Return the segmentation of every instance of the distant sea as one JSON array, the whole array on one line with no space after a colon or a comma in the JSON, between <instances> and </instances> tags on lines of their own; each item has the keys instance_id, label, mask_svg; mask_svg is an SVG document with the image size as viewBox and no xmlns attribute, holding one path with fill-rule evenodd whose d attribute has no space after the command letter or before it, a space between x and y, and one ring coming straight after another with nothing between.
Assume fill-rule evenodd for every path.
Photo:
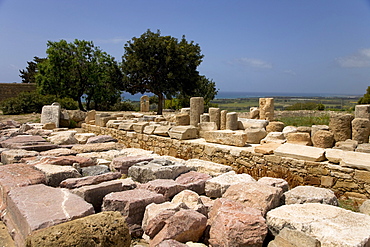
<instances>
[{"instance_id":1,"label":"distant sea","mask_svg":"<svg viewBox=\"0 0 370 247\"><path fill-rule=\"evenodd\" d=\"M257 92L225 92L219 91L215 98L216 99L228 99L249 98L274 97L360 97L363 95L348 95L321 93L285 93ZM140 100L140 98L143 94L138 94L132 95L128 93L124 92L121 96L123 96L125 100L138 101ZM150 93L145 94L146 95L151 96L154 94Z\"/></svg>"}]
</instances>

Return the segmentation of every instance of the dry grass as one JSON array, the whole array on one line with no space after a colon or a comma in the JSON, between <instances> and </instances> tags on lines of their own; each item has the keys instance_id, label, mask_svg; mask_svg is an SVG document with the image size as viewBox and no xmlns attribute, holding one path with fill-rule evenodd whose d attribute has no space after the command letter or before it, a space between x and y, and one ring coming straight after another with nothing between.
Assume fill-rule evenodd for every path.
<instances>
[{"instance_id":1,"label":"dry grass","mask_svg":"<svg viewBox=\"0 0 370 247\"><path fill-rule=\"evenodd\" d=\"M41 114L37 113L26 114L18 115L3 115L2 111L0 111L0 122L2 122L8 120L13 120L21 123L25 123L29 122L38 123L40 122Z\"/></svg>"}]
</instances>

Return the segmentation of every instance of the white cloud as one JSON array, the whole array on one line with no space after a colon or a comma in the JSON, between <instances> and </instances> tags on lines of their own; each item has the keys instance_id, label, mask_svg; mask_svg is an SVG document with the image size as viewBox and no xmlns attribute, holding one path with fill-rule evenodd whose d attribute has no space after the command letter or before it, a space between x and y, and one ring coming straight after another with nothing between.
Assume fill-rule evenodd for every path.
<instances>
[{"instance_id":1,"label":"white cloud","mask_svg":"<svg viewBox=\"0 0 370 247\"><path fill-rule=\"evenodd\" d=\"M243 66L256 68L265 69L270 69L273 67L272 64L265 61L259 59L249 58L238 58L240 59L236 59L232 62L230 63L234 64L238 64Z\"/></svg>"},{"instance_id":2,"label":"white cloud","mask_svg":"<svg viewBox=\"0 0 370 247\"><path fill-rule=\"evenodd\" d=\"M364 49L360 50L355 53L348 56L337 58L336 61L339 65L340 66L346 68L361 68L370 67L370 48L366 49Z\"/></svg>"},{"instance_id":3,"label":"white cloud","mask_svg":"<svg viewBox=\"0 0 370 247\"><path fill-rule=\"evenodd\" d=\"M122 43L122 44L126 43L129 39L123 38L112 38L110 39L103 39L97 40L98 43L107 44L117 44Z\"/></svg>"}]
</instances>

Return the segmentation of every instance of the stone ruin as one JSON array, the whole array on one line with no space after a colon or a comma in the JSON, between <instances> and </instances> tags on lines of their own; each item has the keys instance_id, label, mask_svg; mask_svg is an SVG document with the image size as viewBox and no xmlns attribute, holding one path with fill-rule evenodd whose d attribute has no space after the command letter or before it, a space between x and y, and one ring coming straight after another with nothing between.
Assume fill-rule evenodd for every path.
<instances>
[{"instance_id":1,"label":"stone ruin","mask_svg":"<svg viewBox=\"0 0 370 247\"><path fill-rule=\"evenodd\" d=\"M269 119L240 118L237 113L222 111L217 108L210 108L208 115L203 113L201 98L196 98L190 108L173 115L157 116L140 113L97 113L93 111L82 115L85 119L81 123L84 133L64 128L52 128L47 124L28 124L20 125L12 121L0 124L0 151L1 155L0 178L1 193L0 202L1 221L0 238L6 246L219 246L367 246L370 242L370 215L368 195L370 171L367 161L370 154L365 153L369 135L366 129L369 111L365 106L357 106L355 116L333 115L329 126L291 127ZM362 199L361 214L338 207L339 192ZM77 112L71 111L60 119L76 119ZM265 112L260 116L274 116ZM340 135L333 134L333 130L340 131ZM285 179L277 178L278 173ZM294 184L301 180L302 185Z\"/></svg>"}]
</instances>

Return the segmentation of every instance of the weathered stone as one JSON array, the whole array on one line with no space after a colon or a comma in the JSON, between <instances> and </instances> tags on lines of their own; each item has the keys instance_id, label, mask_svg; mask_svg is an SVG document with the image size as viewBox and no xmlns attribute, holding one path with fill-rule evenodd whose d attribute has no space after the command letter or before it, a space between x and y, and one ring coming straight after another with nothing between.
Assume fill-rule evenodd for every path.
<instances>
[{"instance_id":1,"label":"weathered stone","mask_svg":"<svg viewBox=\"0 0 370 247\"><path fill-rule=\"evenodd\" d=\"M97 143L103 143L114 142L118 142L117 139L110 137L112 136L106 135L100 135L98 136L94 136L89 138L86 143L88 144Z\"/></svg>"},{"instance_id":2,"label":"weathered stone","mask_svg":"<svg viewBox=\"0 0 370 247\"><path fill-rule=\"evenodd\" d=\"M149 190L161 194L168 200L177 194L185 189L185 186L184 186L177 182L171 179L157 179L148 182L144 184L139 185L139 188Z\"/></svg>"},{"instance_id":3,"label":"weathered stone","mask_svg":"<svg viewBox=\"0 0 370 247\"><path fill-rule=\"evenodd\" d=\"M80 145L76 145L72 147L72 151L73 150L79 153L99 152L117 149L122 149L124 146L121 144L113 142L108 142L110 143L99 143Z\"/></svg>"},{"instance_id":4,"label":"weathered stone","mask_svg":"<svg viewBox=\"0 0 370 247\"><path fill-rule=\"evenodd\" d=\"M263 154L267 155L269 154L273 154L275 149L279 147L282 144L278 143L270 142L272 143L268 143L256 146L255 148L254 146L254 152Z\"/></svg>"},{"instance_id":5,"label":"weathered stone","mask_svg":"<svg viewBox=\"0 0 370 247\"><path fill-rule=\"evenodd\" d=\"M128 121L120 123L117 129L119 130L132 131L133 131L133 129L134 123L137 121Z\"/></svg>"},{"instance_id":6,"label":"weathered stone","mask_svg":"<svg viewBox=\"0 0 370 247\"><path fill-rule=\"evenodd\" d=\"M212 122L202 122L198 124L199 133L199 137L202 138L204 138L205 133L208 131L215 131L217 130L217 126L216 123Z\"/></svg>"},{"instance_id":7,"label":"weathered stone","mask_svg":"<svg viewBox=\"0 0 370 247\"><path fill-rule=\"evenodd\" d=\"M40 136L24 135L17 135L19 136L12 137L10 138L0 142L0 146L4 148L15 149L23 148L23 146L29 146L37 144L49 144L45 139Z\"/></svg>"},{"instance_id":8,"label":"weathered stone","mask_svg":"<svg viewBox=\"0 0 370 247\"><path fill-rule=\"evenodd\" d=\"M355 118L362 118L369 119L370 121L370 105L356 105L355 108Z\"/></svg>"},{"instance_id":9,"label":"weathered stone","mask_svg":"<svg viewBox=\"0 0 370 247\"><path fill-rule=\"evenodd\" d=\"M150 96L144 95L140 98L140 112L149 112L150 104L149 97Z\"/></svg>"},{"instance_id":10,"label":"weathered stone","mask_svg":"<svg viewBox=\"0 0 370 247\"><path fill-rule=\"evenodd\" d=\"M370 153L370 143L361 143L363 144L359 144L355 150L357 152Z\"/></svg>"},{"instance_id":11,"label":"weathered stone","mask_svg":"<svg viewBox=\"0 0 370 247\"><path fill-rule=\"evenodd\" d=\"M285 204L287 205L292 204L315 203L319 203L332 205L336 206L338 205L338 201L333 191L323 188L319 188L311 186L298 186L284 193L285 199Z\"/></svg>"},{"instance_id":12,"label":"weathered stone","mask_svg":"<svg viewBox=\"0 0 370 247\"><path fill-rule=\"evenodd\" d=\"M312 128L307 126L298 126L297 128L297 132L305 133L309 133L311 135Z\"/></svg>"},{"instance_id":13,"label":"weathered stone","mask_svg":"<svg viewBox=\"0 0 370 247\"><path fill-rule=\"evenodd\" d=\"M266 128L268 126L269 122L270 121L258 119L254 119L238 118L238 128L244 130L251 128L262 129Z\"/></svg>"},{"instance_id":14,"label":"weathered stone","mask_svg":"<svg viewBox=\"0 0 370 247\"><path fill-rule=\"evenodd\" d=\"M41 123L43 124L48 123L55 123L55 125L58 129L59 125L59 122L61 111L60 105L58 103L54 103L51 105L46 105L42 107L41 119Z\"/></svg>"},{"instance_id":15,"label":"weathered stone","mask_svg":"<svg viewBox=\"0 0 370 247\"><path fill-rule=\"evenodd\" d=\"M85 167L92 166L96 165L96 160L93 160L88 158L76 156L60 156L56 157L41 157L41 159L32 164L35 164L33 165L42 164L46 164L62 166L74 166L72 165L77 164L81 167Z\"/></svg>"},{"instance_id":16,"label":"weathered stone","mask_svg":"<svg viewBox=\"0 0 370 247\"><path fill-rule=\"evenodd\" d=\"M205 182L213 177L210 176L210 175L198 172L192 171L189 172L184 174L183 174L178 177L177 177L175 181L184 186L185 186L186 189L194 191L199 194L204 194L205 192Z\"/></svg>"},{"instance_id":17,"label":"weathered stone","mask_svg":"<svg viewBox=\"0 0 370 247\"><path fill-rule=\"evenodd\" d=\"M226 130L238 130L238 114L235 112L230 112L226 114Z\"/></svg>"},{"instance_id":18,"label":"weathered stone","mask_svg":"<svg viewBox=\"0 0 370 247\"><path fill-rule=\"evenodd\" d=\"M260 211L256 209L248 207L239 202L224 198L216 200L210 214L208 222L210 229L208 242L213 246L262 246L262 245L267 234L267 226L265 220L262 216Z\"/></svg>"},{"instance_id":19,"label":"weathered stone","mask_svg":"<svg viewBox=\"0 0 370 247\"><path fill-rule=\"evenodd\" d=\"M221 109L219 108L214 108L210 107L209 110L210 122L214 122L215 123L217 128L216 130L219 130L220 129L221 121Z\"/></svg>"},{"instance_id":20,"label":"weathered stone","mask_svg":"<svg viewBox=\"0 0 370 247\"><path fill-rule=\"evenodd\" d=\"M312 125L311 130L311 137L313 137L317 131L321 130L328 131L330 130L328 125Z\"/></svg>"},{"instance_id":21,"label":"weathered stone","mask_svg":"<svg viewBox=\"0 0 370 247\"><path fill-rule=\"evenodd\" d=\"M207 223L207 219L204 215L193 210L182 210L177 212L171 217L167 220L165 225L162 229L150 242L150 246L155 246L164 240L171 239L178 240L176 241L182 242L193 241L197 242L203 234L203 233L206 228Z\"/></svg>"},{"instance_id":22,"label":"weathered stone","mask_svg":"<svg viewBox=\"0 0 370 247\"><path fill-rule=\"evenodd\" d=\"M271 132L267 134L267 136L263 139L262 139L260 143L262 144L267 143L277 143L282 144L286 142L286 138L284 134L281 132Z\"/></svg>"},{"instance_id":23,"label":"weathered stone","mask_svg":"<svg viewBox=\"0 0 370 247\"><path fill-rule=\"evenodd\" d=\"M274 120L274 99L272 98L260 98L259 100L260 118L261 119L265 119L270 121Z\"/></svg>"},{"instance_id":24,"label":"weathered stone","mask_svg":"<svg viewBox=\"0 0 370 247\"><path fill-rule=\"evenodd\" d=\"M294 230L288 229L290 228L284 227L280 232L274 239L273 241L269 242L269 243L268 247L294 247L298 246L313 247L320 247L321 245L319 241L315 238L308 235L300 231Z\"/></svg>"},{"instance_id":25,"label":"weathered stone","mask_svg":"<svg viewBox=\"0 0 370 247\"><path fill-rule=\"evenodd\" d=\"M368 153L363 153L347 151L346 153L345 151L340 162L340 166L353 168L357 169L370 171L370 154Z\"/></svg>"},{"instance_id":26,"label":"weathered stone","mask_svg":"<svg viewBox=\"0 0 370 247\"><path fill-rule=\"evenodd\" d=\"M217 198L221 197L231 185L237 184L245 182L252 182L250 183L256 182L250 175L246 174L237 174L233 171L231 171L206 181L205 190L206 195L210 197Z\"/></svg>"},{"instance_id":27,"label":"weathered stone","mask_svg":"<svg viewBox=\"0 0 370 247\"><path fill-rule=\"evenodd\" d=\"M117 179L121 177L121 173L117 172L112 172L103 174L100 175L83 177L79 178L69 178L65 180L64 180L60 183L60 187L65 188L71 189L78 188L84 186L97 184L108 181Z\"/></svg>"},{"instance_id":28,"label":"weathered stone","mask_svg":"<svg viewBox=\"0 0 370 247\"><path fill-rule=\"evenodd\" d=\"M280 156L293 158L302 160L311 161L321 161L325 160L325 155L324 157L325 149L315 147L311 147L302 145L286 143L279 146L276 150L275 148L274 154Z\"/></svg>"},{"instance_id":29,"label":"weathered stone","mask_svg":"<svg viewBox=\"0 0 370 247\"><path fill-rule=\"evenodd\" d=\"M107 122L110 120L114 120L118 118L115 118L117 117L111 116L108 114L96 114L95 117L95 123L96 125L101 127L105 127Z\"/></svg>"},{"instance_id":30,"label":"weathered stone","mask_svg":"<svg viewBox=\"0 0 370 247\"><path fill-rule=\"evenodd\" d=\"M132 177L136 181L141 183L145 183L157 179L174 179L181 174L188 172L191 169L183 164L176 162L172 162L168 160L155 159L150 162L143 162L136 164L132 166L128 169L128 176Z\"/></svg>"},{"instance_id":31,"label":"weathered stone","mask_svg":"<svg viewBox=\"0 0 370 247\"><path fill-rule=\"evenodd\" d=\"M183 126L190 125L190 115L186 113L180 113L182 114L178 114L175 116L175 120L176 126Z\"/></svg>"},{"instance_id":32,"label":"weathered stone","mask_svg":"<svg viewBox=\"0 0 370 247\"><path fill-rule=\"evenodd\" d=\"M83 186L72 190L72 194L73 193L81 197L86 201L93 205L96 212L100 212L103 201L104 196L110 193L114 192L118 192L135 189L137 185L130 177L126 179L121 179L103 182L98 184Z\"/></svg>"},{"instance_id":33,"label":"weathered stone","mask_svg":"<svg viewBox=\"0 0 370 247\"><path fill-rule=\"evenodd\" d=\"M122 215L126 217L126 222L128 225L130 230L130 234L136 236L142 236L142 231L141 227L144 214L146 206L152 203L161 203L165 201L164 195L147 190L139 189L135 189L131 190L111 193L105 196L103 200L102 211L119 211Z\"/></svg>"},{"instance_id":34,"label":"weathered stone","mask_svg":"<svg viewBox=\"0 0 370 247\"><path fill-rule=\"evenodd\" d=\"M266 177L262 177L256 182L260 183L274 187L281 188L283 193L289 190L289 185L287 181L283 179L279 178Z\"/></svg>"},{"instance_id":35,"label":"weathered stone","mask_svg":"<svg viewBox=\"0 0 370 247\"><path fill-rule=\"evenodd\" d=\"M58 187L61 181L62 181L69 178L77 178L81 177L81 175L76 169L71 166L63 166L44 164L39 164L34 166L35 168L45 174L46 184L53 187Z\"/></svg>"},{"instance_id":36,"label":"weathered stone","mask_svg":"<svg viewBox=\"0 0 370 247\"><path fill-rule=\"evenodd\" d=\"M233 171L232 170L231 166L223 165L218 163L196 159L191 159L186 161L185 165L191 170L195 170L196 172L208 174L213 177L221 175L227 172Z\"/></svg>"},{"instance_id":37,"label":"weathered stone","mask_svg":"<svg viewBox=\"0 0 370 247\"><path fill-rule=\"evenodd\" d=\"M79 171L84 177L87 176L94 176L99 175L110 172L109 167L107 166L109 166L111 162L102 159L98 159L97 161L97 165L86 167L81 167L80 166ZM104 165L105 164L107 165Z\"/></svg>"},{"instance_id":38,"label":"weathered stone","mask_svg":"<svg viewBox=\"0 0 370 247\"><path fill-rule=\"evenodd\" d=\"M49 187L45 185L40 184L38 185L32 185L24 187L19 187L11 189L7 196L7 200L8 204L7 209L7 213L3 216L3 220L8 227L9 231L12 232L14 239L18 246L24 246L25 240L28 235L34 231L86 216L95 213L92 205L86 202L81 198L69 192L68 190Z\"/></svg>"},{"instance_id":39,"label":"weathered stone","mask_svg":"<svg viewBox=\"0 0 370 247\"><path fill-rule=\"evenodd\" d=\"M228 112L227 110L222 110L221 113L220 126L220 130L226 130L226 116Z\"/></svg>"},{"instance_id":40,"label":"weathered stone","mask_svg":"<svg viewBox=\"0 0 370 247\"><path fill-rule=\"evenodd\" d=\"M64 131L62 132L55 132L55 134L53 134L53 136L48 137L47 140L54 144L61 145L77 144L78 142L76 138L74 136L76 132L70 131Z\"/></svg>"},{"instance_id":41,"label":"weathered stone","mask_svg":"<svg viewBox=\"0 0 370 247\"><path fill-rule=\"evenodd\" d=\"M154 160L153 159L152 157L144 156L129 156L127 157L121 156L113 159L110 165L110 168L111 170L120 172L122 174L128 174L128 169L133 165L141 162Z\"/></svg>"},{"instance_id":42,"label":"weathered stone","mask_svg":"<svg viewBox=\"0 0 370 247\"><path fill-rule=\"evenodd\" d=\"M137 122L139 123L134 123L133 126L133 130L137 133L142 133L140 134L144 133L144 131L145 127L149 125L149 123L147 122Z\"/></svg>"},{"instance_id":43,"label":"weathered stone","mask_svg":"<svg viewBox=\"0 0 370 247\"><path fill-rule=\"evenodd\" d=\"M284 127L283 131L282 131L285 137L288 137L286 136L290 133L294 133L298 132L297 127L293 126L288 126Z\"/></svg>"},{"instance_id":44,"label":"weathered stone","mask_svg":"<svg viewBox=\"0 0 370 247\"><path fill-rule=\"evenodd\" d=\"M356 140L352 140L348 139L346 141L342 141L336 142L334 149L340 149L346 151L355 151L356 147L357 149L358 142Z\"/></svg>"},{"instance_id":45,"label":"weathered stone","mask_svg":"<svg viewBox=\"0 0 370 247\"><path fill-rule=\"evenodd\" d=\"M249 128L245 130L245 132L247 135L247 143L255 144L259 144L262 139L266 137L267 133L265 129L261 128Z\"/></svg>"},{"instance_id":46,"label":"weathered stone","mask_svg":"<svg viewBox=\"0 0 370 247\"><path fill-rule=\"evenodd\" d=\"M356 213L338 207L325 204L311 203L307 203L305 204L292 204L279 207L268 212L266 218L269 229L275 236L285 227L294 230L300 231L320 241L321 246L365 246L369 244L370 238L370 216L363 214Z\"/></svg>"},{"instance_id":47,"label":"weathered stone","mask_svg":"<svg viewBox=\"0 0 370 247\"><path fill-rule=\"evenodd\" d=\"M204 101L203 97L193 97L191 98L190 99L190 125L197 126L200 121L200 116L204 111Z\"/></svg>"},{"instance_id":48,"label":"weathered stone","mask_svg":"<svg viewBox=\"0 0 370 247\"><path fill-rule=\"evenodd\" d=\"M38 155L39 153L35 151L28 151L21 149L12 149L4 151L1 154L1 161L4 165L16 163L19 163L22 158L39 156Z\"/></svg>"},{"instance_id":49,"label":"weathered stone","mask_svg":"<svg viewBox=\"0 0 370 247\"><path fill-rule=\"evenodd\" d=\"M52 130L56 128L57 128L56 125L56 123L52 122L48 123L45 123L42 128L43 129L48 130Z\"/></svg>"},{"instance_id":50,"label":"weathered stone","mask_svg":"<svg viewBox=\"0 0 370 247\"><path fill-rule=\"evenodd\" d=\"M296 144L302 145L311 146L312 144L311 138L309 133L298 132L296 133L291 133L287 134L286 139L287 137L287 143Z\"/></svg>"},{"instance_id":51,"label":"weathered stone","mask_svg":"<svg viewBox=\"0 0 370 247\"><path fill-rule=\"evenodd\" d=\"M260 117L260 111L258 107L250 107L249 119L259 119Z\"/></svg>"},{"instance_id":52,"label":"weathered stone","mask_svg":"<svg viewBox=\"0 0 370 247\"><path fill-rule=\"evenodd\" d=\"M196 192L189 190L184 190L182 191L176 195L175 195L171 201L173 203L184 203L187 207L188 208L196 211L203 214L203 215L207 216L207 209L200 198L200 197Z\"/></svg>"},{"instance_id":53,"label":"weathered stone","mask_svg":"<svg viewBox=\"0 0 370 247\"><path fill-rule=\"evenodd\" d=\"M243 132L237 131L225 130L221 130L219 131L211 131L205 132L204 137L207 142L216 143L227 145L237 146L241 147L245 146L247 139L247 134Z\"/></svg>"},{"instance_id":54,"label":"weathered stone","mask_svg":"<svg viewBox=\"0 0 370 247\"><path fill-rule=\"evenodd\" d=\"M314 147L325 148L332 148L334 145L334 135L331 131L323 130L319 130L315 132L315 133L312 137L312 142Z\"/></svg>"},{"instance_id":55,"label":"weathered stone","mask_svg":"<svg viewBox=\"0 0 370 247\"><path fill-rule=\"evenodd\" d=\"M68 148L56 148L51 150L40 152L40 155L43 156L56 156L54 157L61 156L67 156L76 155L77 153L77 152Z\"/></svg>"},{"instance_id":56,"label":"weathered stone","mask_svg":"<svg viewBox=\"0 0 370 247\"><path fill-rule=\"evenodd\" d=\"M352 120L352 139L358 141L359 144L363 143L367 143L369 142L370 128L370 119L368 118L354 118L356 119Z\"/></svg>"},{"instance_id":57,"label":"weathered stone","mask_svg":"<svg viewBox=\"0 0 370 247\"><path fill-rule=\"evenodd\" d=\"M0 243L1 243L3 247L16 247L16 246L12 238L7 229L6 225L2 222L0 220Z\"/></svg>"},{"instance_id":58,"label":"weathered stone","mask_svg":"<svg viewBox=\"0 0 370 247\"><path fill-rule=\"evenodd\" d=\"M155 129L160 126L162 125L159 124L150 124L146 126L145 127L143 133L149 135L155 134L154 133Z\"/></svg>"},{"instance_id":59,"label":"weathered stone","mask_svg":"<svg viewBox=\"0 0 370 247\"><path fill-rule=\"evenodd\" d=\"M169 132L172 127L173 126L160 126L156 127L153 133L155 135L163 136L167 137L169 136Z\"/></svg>"},{"instance_id":60,"label":"weathered stone","mask_svg":"<svg viewBox=\"0 0 370 247\"><path fill-rule=\"evenodd\" d=\"M370 215L370 200L367 200L363 202L359 208L359 211L364 214Z\"/></svg>"},{"instance_id":61,"label":"weathered stone","mask_svg":"<svg viewBox=\"0 0 370 247\"><path fill-rule=\"evenodd\" d=\"M351 123L354 118L353 115L349 114L331 114L330 119L329 126L334 135L334 138L336 142L340 141L344 141L348 139L351 139L352 135L352 132Z\"/></svg>"},{"instance_id":62,"label":"weathered stone","mask_svg":"<svg viewBox=\"0 0 370 247\"><path fill-rule=\"evenodd\" d=\"M112 246L129 247L131 243L131 239L128 228L124 219L119 212L102 212L93 215L67 222L61 224L37 231L27 237L27 247L41 247L58 246L62 247L73 246Z\"/></svg>"},{"instance_id":63,"label":"weathered stone","mask_svg":"<svg viewBox=\"0 0 370 247\"><path fill-rule=\"evenodd\" d=\"M168 239L166 240L165 240L156 245L158 247L190 247L186 244L184 244L178 241L172 239Z\"/></svg>"},{"instance_id":64,"label":"weathered stone","mask_svg":"<svg viewBox=\"0 0 370 247\"><path fill-rule=\"evenodd\" d=\"M258 183L252 182L253 183L243 182L244 183L234 184L229 187L221 197L238 201L244 204L249 207L255 208L260 210L264 216L270 210L280 205L280 200L282 196L282 189L277 187L273 187L262 183Z\"/></svg>"},{"instance_id":65,"label":"weathered stone","mask_svg":"<svg viewBox=\"0 0 370 247\"><path fill-rule=\"evenodd\" d=\"M266 131L269 132L282 132L285 126L286 125L282 122L276 121L272 121L271 123L270 121L266 127Z\"/></svg>"},{"instance_id":66,"label":"weathered stone","mask_svg":"<svg viewBox=\"0 0 370 247\"><path fill-rule=\"evenodd\" d=\"M200 123L205 122L210 122L210 117L208 113L204 113L200 115Z\"/></svg>"},{"instance_id":67,"label":"weathered stone","mask_svg":"<svg viewBox=\"0 0 370 247\"><path fill-rule=\"evenodd\" d=\"M198 134L197 128L196 128L193 126L174 126L176 127L172 127L169 131L169 136L174 139L182 140L193 139L197 138Z\"/></svg>"}]
</instances>

